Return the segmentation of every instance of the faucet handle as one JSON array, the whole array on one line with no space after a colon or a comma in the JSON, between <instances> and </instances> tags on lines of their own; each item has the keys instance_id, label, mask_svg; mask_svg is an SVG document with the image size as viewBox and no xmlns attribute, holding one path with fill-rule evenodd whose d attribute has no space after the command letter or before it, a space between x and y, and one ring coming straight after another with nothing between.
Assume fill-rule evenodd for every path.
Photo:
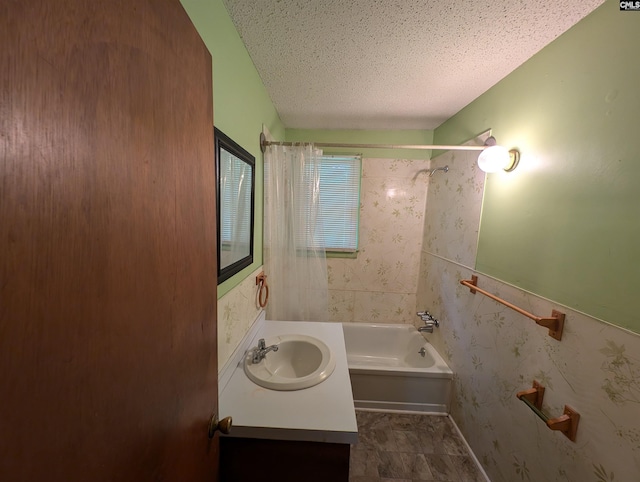
<instances>
[{"instance_id":1,"label":"faucet handle","mask_svg":"<svg viewBox=\"0 0 640 482\"><path fill-rule=\"evenodd\" d=\"M427 318L429 319L423 318L423 322L424 321L426 326L433 327L433 326L438 327L440 326L439 321L433 317L431 317Z\"/></svg>"},{"instance_id":2,"label":"faucet handle","mask_svg":"<svg viewBox=\"0 0 640 482\"><path fill-rule=\"evenodd\" d=\"M265 338L260 338L258 342L258 349L263 350L266 348Z\"/></svg>"},{"instance_id":3,"label":"faucet handle","mask_svg":"<svg viewBox=\"0 0 640 482\"><path fill-rule=\"evenodd\" d=\"M415 313L420 317L425 316L430 316L429 312L427 311L423 311Z\"/></svg>"}]
</instances>

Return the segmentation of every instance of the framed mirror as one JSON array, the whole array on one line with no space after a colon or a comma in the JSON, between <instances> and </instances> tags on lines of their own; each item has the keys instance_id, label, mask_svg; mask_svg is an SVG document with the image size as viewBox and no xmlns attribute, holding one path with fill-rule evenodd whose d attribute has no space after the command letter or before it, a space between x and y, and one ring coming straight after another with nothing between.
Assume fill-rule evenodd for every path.
<instances>
[{"instance_id":1,"label":"framed mirror","mask_svg":"<svg viewBox=\"0 0 640 482\"><path fill-rule=\"evenodd\" d=\"M251 264L253 260L255 173L255 158L226 135L214 126L215 155L217 184L217 225L218 285Z\"/></svg>"}]
</instances>

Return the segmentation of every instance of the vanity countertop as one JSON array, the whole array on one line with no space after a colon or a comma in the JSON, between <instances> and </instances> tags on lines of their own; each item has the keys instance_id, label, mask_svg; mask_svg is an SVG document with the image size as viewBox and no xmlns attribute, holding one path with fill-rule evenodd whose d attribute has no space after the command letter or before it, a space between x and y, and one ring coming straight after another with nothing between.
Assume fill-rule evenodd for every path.
<instances>
[{"instance_id":1,"label":"vanity countertop","mask_svg":"<svg viewBox=\"0 0 640 482\"><path fill-rule=\"evenodd\" d=\"M264 439L348 443L357 443L357 428L342 327L340 323L269 321L263 321L249 343L249 347L256 347L258 339L287 334L297 334L313 336L325 342L331 349L337 364L332 375L319 384L306 389L291 391L279 391L263 388L252 382L244 372L242 361L236 364L228 381L222 389L219 401L219 412L222 417L232 415L233 426L229 437L260 438Z\"/></svg>"}]
</instances>

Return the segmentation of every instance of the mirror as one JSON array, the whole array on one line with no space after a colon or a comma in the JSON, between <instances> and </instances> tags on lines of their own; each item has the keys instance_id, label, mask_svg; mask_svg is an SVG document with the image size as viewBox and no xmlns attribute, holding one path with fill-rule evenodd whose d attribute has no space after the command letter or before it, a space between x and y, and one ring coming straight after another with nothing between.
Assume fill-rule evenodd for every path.
<instances>
[{"instance_id":1,"label":"mirror","mask_svg":"<svg viewBox=\"0 0 640 482\"><path fill-rule=\"evenodd\" d=\"M214 127L217 187L217 241L218 263L218 285L224 281L253 263L254 203L255 181L255 158L218 129Z\"/></svg>"}]
</instances>

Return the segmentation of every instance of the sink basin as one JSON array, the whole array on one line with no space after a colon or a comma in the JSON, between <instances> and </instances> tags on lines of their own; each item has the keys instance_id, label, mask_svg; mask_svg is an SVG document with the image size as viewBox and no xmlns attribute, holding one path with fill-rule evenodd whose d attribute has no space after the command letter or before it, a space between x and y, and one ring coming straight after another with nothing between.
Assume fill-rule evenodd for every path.
<instances>
[{"instance_id":1,"label":"sink basin","mask_svg":"<svg viewBox=\"0 0 640 482\"><path fill-rule=\"evenodd\" d=\"M262 387L275 390L298 390L308 388L318 384L327 379L333 372L335 368L335 360L328 346L322 341L314 337L303 335L281 335L265 339L266 346L278 345L278 351L269 351L263 360L256 364L252 364L252 353L253 347L248 351L244 361L244 370L249 379Z\"/></svg>"}]
</instances>

